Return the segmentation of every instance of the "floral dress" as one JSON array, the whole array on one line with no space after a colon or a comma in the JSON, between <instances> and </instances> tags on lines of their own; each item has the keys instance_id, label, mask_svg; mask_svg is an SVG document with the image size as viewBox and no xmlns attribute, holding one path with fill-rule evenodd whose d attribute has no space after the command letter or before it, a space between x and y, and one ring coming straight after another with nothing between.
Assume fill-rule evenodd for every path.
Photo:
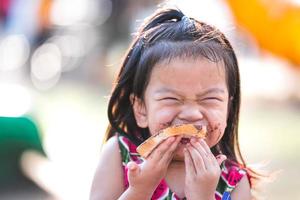
<instances>
[{"instance_id":1,"label":"floral dress","mask_svg":"<svg viewBox=\"0 0 300 200\"><path fill-rule=\"evenodd\" d=\"M221 164L221 176L218 183L215 193L215 200L231 200L230 194L245 174L246 176L246 170L242 169L236 164L227 161ZM118 139L122 160L122 164L124 172L125 188L128 188L129 184L128 179L128 170L127 166L126 166L128 162L133 161L139 164L143 162L143 160L137 152L136 149L136 145L131 142L128 138L118 135ZM181 200L175 193L171 191L167 184L165 180L163 179L158 186L153 194L151 200Z\"/></svg>"}]
</instances>

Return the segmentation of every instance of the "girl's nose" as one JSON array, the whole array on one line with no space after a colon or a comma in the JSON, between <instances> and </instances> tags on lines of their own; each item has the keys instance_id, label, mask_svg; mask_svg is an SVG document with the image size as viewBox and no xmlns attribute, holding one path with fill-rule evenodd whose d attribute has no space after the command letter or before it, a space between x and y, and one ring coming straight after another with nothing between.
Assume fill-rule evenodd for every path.
<instances>
[{"instance_id":1,"label":"girl's nose","mask_svg":"<svg viewBox=\"0 0 300 200\"><path fill-rule=\"evenodd\" d=\"M201 110L198 105L194 104L188 104L190 105L185 105L183 106L181 111L178 116L179 119L185 122L195 122L199 121L203 119L203 114Z\"/></svg>"}]
</instances>

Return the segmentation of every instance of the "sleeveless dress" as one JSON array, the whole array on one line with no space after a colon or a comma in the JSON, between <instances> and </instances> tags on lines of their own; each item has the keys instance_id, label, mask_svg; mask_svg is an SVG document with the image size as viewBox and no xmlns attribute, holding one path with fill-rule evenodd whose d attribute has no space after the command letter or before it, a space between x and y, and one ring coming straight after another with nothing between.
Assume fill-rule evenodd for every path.
<instances>
[{"instance_id":1,"label":"sleeveless dress","mask_svg":"<svg viewBox=\"0 0 300 200\"><path fill-rule=\"evenodd\" d=\"M243 176L247 174L245 170L241 168L236 164L230 161L226 161L221 164L221 176L218 183L215 193L215 200L231 200L230 194L242 178ZM125 188L128 188L129 184L128 179L128 170L127 166L126 166L128 162L133 161L139 164L143 162L143 160L137 152L136 150L137 146L130 141L127 137L119 135L118 140L122 161L122 165L124 172ZM163 179L158 186L153 194L151 200L182 200L175 193L170 190L165 180Z\"/></svg>"}]
</instances>

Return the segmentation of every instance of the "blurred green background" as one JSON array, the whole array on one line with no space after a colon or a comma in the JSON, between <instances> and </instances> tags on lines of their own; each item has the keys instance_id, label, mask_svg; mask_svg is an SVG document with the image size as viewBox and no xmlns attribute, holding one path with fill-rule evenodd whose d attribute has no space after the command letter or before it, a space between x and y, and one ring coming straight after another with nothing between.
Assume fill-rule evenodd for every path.
<instances>
[{"instance_id":1,"label":"blurred green background","mask_svg":"<svg viewBox=\"0 0 300 200\"><path fill-rule=\"evenodd\" d=\"M251 0L247 1L237 0L188 0L184 1L108 0L0 0L0 200L67 199L88 199L90 186L100 153L102 138L107 125L106 108L113 80L128 45L142 20L156 9L158 4L175 5L188 15L214 25L226 34L237 53L240 66L242 85L242 102L240 126L240 136L241 150L248 163L267 172L278 172L274 179L259 185L260 193L259 199L300 199L299 182L300 158L299 154L300 146L300 60L300 0Z\"/></svg>"}]
</instances>

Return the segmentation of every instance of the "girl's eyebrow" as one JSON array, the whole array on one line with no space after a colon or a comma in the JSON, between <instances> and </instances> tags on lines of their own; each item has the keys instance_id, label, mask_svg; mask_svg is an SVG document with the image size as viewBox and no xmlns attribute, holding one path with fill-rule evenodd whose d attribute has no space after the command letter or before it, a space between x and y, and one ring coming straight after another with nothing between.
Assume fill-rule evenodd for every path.
<instances>
[{"instance_id":1,"label":"girl's eyebrow","mask_svg":"<svg viewBox=\"0 0 300 200\"><path fill-rule=\"evenodd\" d=\"M178 96L182 98L185 97L179 93L181 92L179 91L178 90L166 87L162 87L162 88L157 89L159 90L154 91L154 94L158 94L159 95L167 93L170 93Z\"/></svg>"},{"instance_id":2,"label":"girl's eyebrow","mask_svg":"<svg viewBox=\"0 0 300 200\"><path fill-rule=\"evenodd\" d=\"M175 90L170 88L162 87L164 88L159 88L159 89L154 92L156 93L177 93L179 92Z\"/></svg>"},{"instance_id":3,"label":"girl's eyebrow","mask_svg":"<svg viewBox=\"0 0 300 200\"><path fill-rule=\"evenodd\" d=\"M199 98L199 97L204 96L211 93L216 93L225 94L225 93L224 89L217 87L213 87L215 88L210 88L200 93L196 94L196 97ZM162 87L164 88L161 88L155 91L155 94L166 93L172 93L182 96L178 90L170 88Z\"/></svg>"},{"instance_id":4,"label":"girl's eyebrow","mask_svg":"<svg viewBox=\"0 0 300 200\"><path fill-rule=\"evenodd\" d=\"M200 93L195 96L198 98L204 96L208 94L214 93L214 94L218 93L216 94L225 94L225 93L224 89L217 87L213 88L212 88L205 90L206 91Z\"/></svg>"}]
</instances>

